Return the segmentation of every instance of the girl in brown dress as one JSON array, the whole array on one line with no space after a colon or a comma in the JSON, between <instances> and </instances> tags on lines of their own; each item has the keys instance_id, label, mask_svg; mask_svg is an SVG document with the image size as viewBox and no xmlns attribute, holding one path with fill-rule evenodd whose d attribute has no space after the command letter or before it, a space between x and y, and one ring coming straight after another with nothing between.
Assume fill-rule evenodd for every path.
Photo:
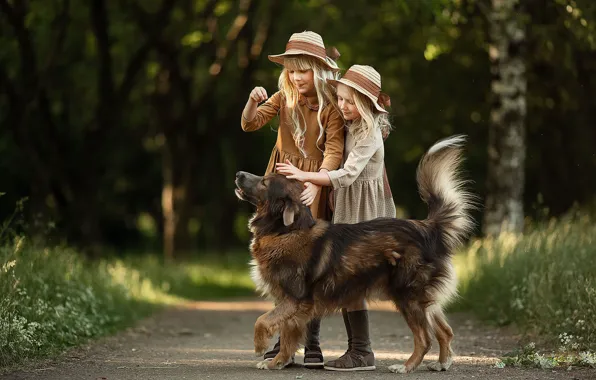
<instances>
[{"instance_id":1,"label":"girl in brown dress","mask_svg":"<svg viewBox=\"0 0 596 380\"><path fill-rule=\"evenodd\" d=\"M279 124L277 132L277 141L271 155L265 174L274 172L276 163L290 162L296 167L306 172L324 172L338 169L342 160L344 145L343 118L338 108L333 89L327 82L328 79L336 79L339 69L334 60L328 56L321 36L313 32L305 32L292 34L283 54L269 56L270 60L284 66L278 81L279 90L269 98L264 87L256 87L252 90L242 115L241 127L245 131L256 131L266 124L274 117L279 115ZM313 217L328 220L332 219L328 201L328 189L306 181L302 199L304 203L310 207ZM319 343L320 319L310 322L305 347L305 364L307 368L323 366L323 357ZM273 350L266 353L263 359L270 360L279 352L279 339ZM259 102L267 101L259 106Z\"/></svg>"}]
</instances>

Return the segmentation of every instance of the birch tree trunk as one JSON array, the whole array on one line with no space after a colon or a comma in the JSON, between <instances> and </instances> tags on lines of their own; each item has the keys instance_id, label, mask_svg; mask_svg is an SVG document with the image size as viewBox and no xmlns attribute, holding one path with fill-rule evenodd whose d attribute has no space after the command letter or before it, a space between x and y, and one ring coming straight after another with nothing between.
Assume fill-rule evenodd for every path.
<instances>
[{"instance_id":1,"label":"birch tree trunk","mask_svg":"<svg viewBox=\"0 0 596 380\"><path fill-rule=\"evenodd\" d=\"M491 89L492 93L492 106L489 135L488 152L487 194L485 204L483 231L485 235L497 235L503 232L522 232L524 223L523 200L526 148L525 138L526 94L527 84L526 80L524 56L526 38L523 14L519 0L492 0L492 10L490 16L490 32L491 44L489 49L492 79Z\"/></svg>"}]
</instances>

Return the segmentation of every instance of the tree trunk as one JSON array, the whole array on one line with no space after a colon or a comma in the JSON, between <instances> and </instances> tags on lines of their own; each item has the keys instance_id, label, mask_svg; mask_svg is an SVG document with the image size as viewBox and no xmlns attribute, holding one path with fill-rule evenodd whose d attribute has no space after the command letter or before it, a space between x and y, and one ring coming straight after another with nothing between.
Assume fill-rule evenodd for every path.
<instances>
[{"instance_id":1,"label":"tree trunk","mask_svg":"<svg viewBox=\"0 0 596 380\"><path fill-rule=\"evenodd\" d=\"M162 152L162 168L163 176L162 199L163 225L163 247L166 260L175 260L190 256L191 241L188 226L192 202L191 195L191 184L194 161L192 155L197 153L192 150L188 137L184 132L188 126L175 115L173 111L176 99L174 85L171 80L171 71L162 67L156 83L156 91L154 95L154 107L157 117L158 129L163 134L164 142Z\"/></svg>"},{"instance_id":2,"label":"tree trunk","mask_svg":"<svg viewBox=\"0 0 596 380\"><path fill-rule=\"evenodd\" d=\"M166 143L163 150L163 178L162 199L163 221L163 241L164 255L167 260L175 260L188 257L190 255L191 241L188 227L190 214L189 211L191 205L190 192L190 167L184 164L184 159L177 158L176 147ZM191 153L183 151L187 154Z\"/></svg>"},{"instance_id":3,"label":"tree trunk","mask_svg":"<svg viewBox=\"0 0 596 380\"><path fill-rule=\"evenodd\" d=\"M488 159L487 190L483 228L485 235L497 235L502 232L522 232L524 223L523 198L525 175L524 171L526 151L525 137L526 95L526 81L524 56L526 37L519 0L492 0L492 12L490 18L490 30L491 44L489 49L492 77L492 106L488 147Z\"/></svg>"}]
</instances>

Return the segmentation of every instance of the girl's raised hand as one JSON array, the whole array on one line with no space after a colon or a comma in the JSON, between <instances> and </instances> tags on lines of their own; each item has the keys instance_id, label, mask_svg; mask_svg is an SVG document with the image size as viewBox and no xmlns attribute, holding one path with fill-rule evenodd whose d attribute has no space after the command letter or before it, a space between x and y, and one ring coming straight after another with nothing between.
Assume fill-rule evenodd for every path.
<instances>
[{"instance_id":1,"label":"girl's raised hand","mask_svg":"<svg viewBox=\"0 0 596 380\"><path fill-rule=\"evenodd\" d=\"M296 179L304 183L305 177L305 173L301 170L297 168L288 160L284 163L276 163L276 170L281 174L285 175L289 179Z\"/></svg>"},{"instance_id":2,"label":"girl's raised hand","mask_svg":"<svg viewBox=\"0 0 596 380\"><path fill-rule=\"evenodd\" d=\"M268 96L266 90L262 87L255 87L251 92L249 96L250 98L251 99L257 103L267 100Z\"/></svg>"}]
</instances>

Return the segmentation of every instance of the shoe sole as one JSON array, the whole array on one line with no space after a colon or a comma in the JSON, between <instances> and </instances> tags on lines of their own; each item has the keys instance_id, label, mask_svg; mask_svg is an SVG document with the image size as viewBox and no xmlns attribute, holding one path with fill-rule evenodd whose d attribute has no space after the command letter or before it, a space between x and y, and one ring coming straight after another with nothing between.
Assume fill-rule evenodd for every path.
<instances>
[{"instance_id":1,"label":"shoe sole","mask_svg":"<svg viewBox=\"0 0 596 380\"><path fill-rule=\"evenodd\" d=\"M320 369L324 368L324 363L304 363L303 366L308 369Z\"/></svg>"},{"instance_id":2,"label":"shoe sole","mask_svg":"<svg viewBox=\"0 0 596 380\"><path fill-rule=\"evenodd\" d=\"M371 371L376 370L376 366L359 367L349 368L341 368L324 366L325 371L326 370L333 371L347 372L362 371Z\"/></svg>"}]
</instances>

